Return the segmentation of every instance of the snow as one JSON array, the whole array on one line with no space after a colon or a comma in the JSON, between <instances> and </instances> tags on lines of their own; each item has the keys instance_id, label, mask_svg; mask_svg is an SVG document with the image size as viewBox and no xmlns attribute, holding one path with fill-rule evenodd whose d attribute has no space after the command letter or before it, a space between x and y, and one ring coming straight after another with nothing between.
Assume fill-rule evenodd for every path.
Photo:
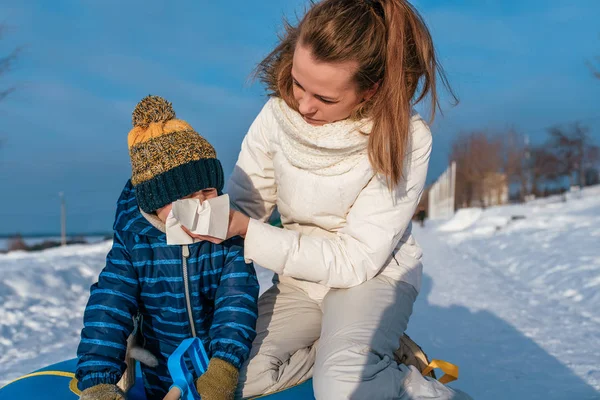
<instances>
[{"instance_id":1,"label":"snow","mask_svg":"<svg viewBox=\"0 0 600 400\"><path fill-rule=\"evenodd\" d=\"M582 198L571 198L566 204L559 197L537 201L529 204L491 208L481 212L477 219L470 218L474 213L457 213L453 220L415 229L415 235L424 250L424 276L423 287L415 306L408 333L420 343L431 358L439 358L458 364L462 375L456 385L478 399L600 399L600 294L600 186L583 191ZM439 228L460 225L464 228L449 232Z\"/></svg>"},{"instance_id":2,"label":"snow","mask_svg":"<svg viewBox=\"0 0 600 400\"><path fill-rule=\"evenodd\" d=\"M15 252L0 256L0 338L0 382L9 380L19 375L66 358L72 358L75 354L82 323L82 313L86 303L90 285L96 280L110 246L110 241L97 244L68 246L35 253Z\"/></svg>"},{"instance_id":3,"label":"snow","mask_svg":"<svg viewBox=\"0 0 600 400\"><path fill-rule=\"evenodd\" d=\"M442 232L452 232L461 231L467 228L477 221L481 216L482 210L478 208L467 208L458 210L453 218L447 221L438 227L438 230Z\"/></svg>"},{"instance_id":4,"label":"snow","mask_svg":"<svg viewBox=\"0 0 600 400\"><path fill-rule=\"evenodd\" d=\"M577 312L600 323L600 228L600 186L584 190L580 195L565 202L558 196L527 204L493 208L483 211L477 220L471 222L467 228L442 237L450 245L481 264L491 266L495 271L524 286L533 293L539 294L574 308ZM454 218L461 218L459 212Z\"/></svg>"},{"instance_id":5,"label":"snow","mask_svg":"<svg viewBox=\"0 0 600 400\"><path fill-rule=\"evenodd\" d=\"M431 358L450 361L460 366L460 379L451 386L460 387L477 399L600 399L600 275L600 187L594 187L572 196L565 202L559 197L537 200L527 204L459 211L452 220L441 222L427 221L425 228L414 227L415 236L424 249L424 274L423 284L407 333L420 344ZM110 242L53 249L37 253L11 253L0 256L0 384L48 364L75 357L88 290L102 268ZM263 292L270 284L271 272L258 269Z\"/></svg>"}]
</instances>

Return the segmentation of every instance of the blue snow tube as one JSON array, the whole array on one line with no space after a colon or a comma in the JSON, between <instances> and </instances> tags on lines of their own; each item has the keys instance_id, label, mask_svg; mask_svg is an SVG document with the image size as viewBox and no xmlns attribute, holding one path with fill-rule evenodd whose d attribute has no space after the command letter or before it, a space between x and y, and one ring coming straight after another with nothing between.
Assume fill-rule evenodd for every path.
<instances>
[{"instance_id":1,"label":"blue snow tube","mask_svg":"<svg viewBox=\"0 0 600 400\"><path fill-rule=\"evenodd\" d=\"M71 359L46 367L17 379L0 389L0 400L73 400L79 399L79 392L74 378L75 374L77 359ZM267 400L314 400L311 380L277 393L258 397ZM127 395L129 400L146 400L140 371L138 367L136 384Z\"/></svg>"}]
</instances>

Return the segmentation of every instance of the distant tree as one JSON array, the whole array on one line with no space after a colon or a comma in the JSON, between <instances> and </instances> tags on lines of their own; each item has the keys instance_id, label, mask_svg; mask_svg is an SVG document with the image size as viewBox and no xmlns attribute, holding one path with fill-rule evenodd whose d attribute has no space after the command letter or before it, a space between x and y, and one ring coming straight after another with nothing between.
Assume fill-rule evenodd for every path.
<instances>
[{"instance_id":1,"label":"distant tree","mask_svg":"<svg viewBox=\"0 0 600 400\"><path fill-rule=\"evenodd\" d=\"M593 75L594 76L598 79L600 79L600 56L596 56L594 61L586 61L586 63Z\"/></svg>"},{"instance_id":2,"label":"distant tree","mask_svg":"<svg viewBox=\"0 0 600 400\"><path fill-rule=\"evenodd\" d=\"M10 86L6 87L3 82L4 75L11 70L21 49L17 48L7 55L0 55L0 101L4 100L7 96L15 90L14 86ZM6 30L6 26L0 23L0 40L3 40ZM2 148L3 140L0 136L0 146Z\"/></svg>"},{"instance_id":3,"label":"distant tree","mask_svg":"<svg viewBox=\"0 0 600 400\"><path fill-rule=\"evenodd\" d=\"M14 65L14 64L21 49L17 48L7 55L0 55L0 79L2 79L6 73L8 73ZM16 89L12 86L6 87L2 85L4 87L0 87L0 101L7 97L11 93ZM6 31L6 25L0 25L0 41L4 38Z\"/></svg>"},{"instance_id":4,"label":"distant tree","mask_svg":"<svg viewBox=\"0 0 600 400\"><path fill-rule=\"evenodd\" d=\"M530 151L531 192L537 196L543 195L543 192L541 188L541 183L547 183L556 181L563 176L560 161L557 155L547 149L546 146L541 146L537 147L533 147Z\"/></svg>"},{"instance_id":5,"label":"distant tree","mask_svg":"<svg viewBox=\"0 0 600 400\"><path fill-rule=\"evenodd\" d=\"M559 166L559 175L568 177L570 182L571 186L576 185L585 186L585 171L600 160L600 151L598 146L594 145L589 134L589 129L583 126L579 123L575 123L569 127L553 127L548 130L550 136L549 141L549 146L550 150L557 158Z\"/></svg>"},{"instance_id":6,"label":"distant tree","mask_svg":"<svg viewBox=\"0 0 600 400\"><path fill-rule=\"evenodd\" d=\"M15 236L11 238L8 244L8 251L15 251L24 250L22 251L28 250L28 248L25 242L20 234L16 234Z\"/></svg>"},{"instance_id":7,"label":"distant tree","mask_svg":"<svg viewBox=\"0 0 600 400\"><path fill-rule=\"evenodd\" d=\"M503 157L504 169L509 184L514 184L519 186L519 200L523 201L528 192L528 172L530 165L530 155L524 135L521 134L514 130L510 130L506 136L504 143Z\"/></svg>"},{"instance_id":8,"label":"distant tree","mask_svg":"<svg viewBox=\"0 0 600 400\"><path fill-rule=\"evenodd\" d=\"M597 168L594 167L586 169L585 174L585 180L586 186L589 186L596 185L600 184L600 172Z\"/></svg>"},{"instance_id":9,"label":"distant tree","mask_svg":"<svg viewBox=\"0 0 600 400\"><path fill-rule=\"evenodd\" d=\"M595 65L591 62L588 61L587 63L593 75L598 79L600 79L600 67ZM596 61L600 66L600 57L596 57Z\"/></svg>"},{"instance_id":10,"label":"distant tree","mask_svg":"<svg viewBox=\"0 0 600 400\"><path fill-rule=\"evenodd\" d=\"M503 168L502 149L503 145L498 137L491 137L485 133L480 131L468 133L459 135L452 145L450 160L456 162L456 202L458 206L465 206L470 207L476 202L482 205L485 204L486 191L484 187L484 182L489 180L490 176L499 173Z\"/></svg>"}]
</instances>

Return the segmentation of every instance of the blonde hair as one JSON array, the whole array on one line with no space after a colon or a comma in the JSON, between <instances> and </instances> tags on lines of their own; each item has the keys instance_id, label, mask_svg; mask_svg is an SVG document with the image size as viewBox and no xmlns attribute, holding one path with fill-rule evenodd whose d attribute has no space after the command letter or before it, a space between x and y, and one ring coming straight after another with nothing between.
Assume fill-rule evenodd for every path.
<instances>
[{"instance_id":1,"label":"blonde hair","mask_svg":"<svg viewBox=\"0 0 600 400\"><path fill-rule=\"evenodd\" d=\"M406 0L325 0L312 5L297 27L285 22L285 32L276 48L257 66L256 74L267 87L270 95L282 98L288 105L296 110L298 106L293 95L292 63L295 48L298 43L309 48L314 58L320 62L337 63L355 60L359 66L354 77L359 93L380 84L375 94L369 101L360 104L349 118L357 119L368 117L372 119L373 125L369 138L368 151L370 161L375 171L386 176L391 186L396 186L401 178L410 130L410 122L413 106L429 96L431 100L431 123L439 106L436 84L437 75L455 99L441 66L438 62L430 33L423 19L413 6Z\"/></svg>"}]
</instances>

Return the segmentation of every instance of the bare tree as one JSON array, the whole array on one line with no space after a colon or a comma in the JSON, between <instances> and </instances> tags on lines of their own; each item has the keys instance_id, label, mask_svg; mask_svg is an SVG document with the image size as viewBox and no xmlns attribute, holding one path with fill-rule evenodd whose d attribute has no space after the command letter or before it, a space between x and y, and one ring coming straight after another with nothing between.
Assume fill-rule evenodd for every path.
<instances>
[{"instance_id":1,"label":"bare tree","mask_svg":"<svg viewBox=\"0 0 600 400\"><path fill-rule=\"evenodd\" d=\"M600 67L595 66L593 63L588 61L587 64L590 70L594 76L598 79L600 79ZM600 57L596 57L596 61L600 66Z\"/></svg>"},{"instance_id":2,"label":"bare tree","mask_svg":"<svg viewBox=\"0 0 600 400\"><path fill-rule=\"evenodd\" d=\"M520 200L523 201L528 192L528 173L530 166L530 155L526 141L525 136L512 129L508 133L504 142L504 149L503 153L504 161L504 171L506 174L509 184L517 184L519 187Z\"/></svg>"},{"instance_id":3,"label":"bare tree","mask_svg":"<svg viewBox=\"0 0 600 400\"><path fill-rule=\"evenodd\" d=\"M14 64L20 49L18 48L5 56L0 56L0 78L2 78L6 73L10 71ZM10 93L14 91L14 87L9 87L7 88L0 88L0 101L7 97ZM3 39L6 31L6 25L0 25L0 40Z\"/></svg>"},{"instance_id":4,"label":"bare tree","mask_svg":"<svg viewBox=\"0 0 600 400\"><path fill-rule=\"evenodd\" d=\"M21 234L16 234L15 236L11 238L8 244L8 251L20 251L27 250L28 248Z\"/></svg>"},{"instance_id":5,"label":"bare tree","mask_svg":"<svg viewBox=\"0 0 600 400\"><path fill-rule=\"evenodd\" d=\"M597 146L593 144L588 132L590 130L579 123L575 123L569 127L565 128L557 126L553 127L548 130L550 137L549 142L549 146L559 163L559 171L560 175L569 177L571 186L576 185L585 186L585 170L598 161L600 153Z\"/></svg>"},{"instance_id":6,"label":"bare tree","mask_svg":"<svg viewBox=\"0 0 600 400\"><path fill-rule=\"evenodd\" d=\"M562 177L561 164L557 155L547 149L543 146L535 147L530 150L531 164L530 162L531 182L531 192L537 196L540 196L543 192L541 189L541 183L547 183L556 181Z\"/></svg>"},{"instance_id":7,"label":"bare tree","mask_svg":"<svg viewBox=\"0 0 600 400\"><path fill-rule=\"evenodd\" d=\"M586 61L586 63L588 67L594 76L598 79L600 79L600 56L596 56L594 62L590 61ZM595 62L598 65L594 65Z\"/></svg>"},{"instance_id":8,"label":"bare tree","mask_svg":"<svg viewBox=\"0 0 600 400\"><path fill-rule=\"evenodd\" d=\"M492 176L499 173L502 169L503 164L502 153L502 142L496 137L491 137L483 132L472 132L472 133L460 135L455 141L452 146L451 157L451 161L456 161L457 165L456 178L456 200L458 206L471 206L476 202L483 206L486 204L486 198L488 189L485 184L493 181Z\"/></svg>"},{"instance_id":9,"label":"bare tree","mask_svg":"<svg viewBox=\"0 0 600 400\"><path fill-rule=\"evenodd\" d=\"M0 55L0 102L4 99L11 93L15 90L14 86L5 87L4 82L3 84L2 79L6 73L10 71L14 65L14 64L21 49L17 48L7 55ZM3 39L6 32L6 25L0 24L0 40ZM4 139L0 136L0 147L2 147Z\"/></svg>"},{"instance_id":10,"label":"bare tree","mask_svg":"<svg viewBox=\"0 0 600 400\"><path fill-rule=\"evenodd\" d=\"M464 134L458 137L453 143L450 158L450 162L455 161L457 166L456 171L456 182L455 195L456 207L470 207L473 201L475 189L470 166L472 157L470 146L470 139L468 135Z\"/></svg>"},{"instance_id":11,"label":"bare tree","mask_svg":"<svg viewBox=\"0 0 600 400\"><path fill-rule=\"evenodd\" d=\"M595 185L599 183L600 179L600 172L597 170L600 166L600 147L595 145L586 148L585 160L584 179L585 185Z\"/></svg>"}]
</instances>

